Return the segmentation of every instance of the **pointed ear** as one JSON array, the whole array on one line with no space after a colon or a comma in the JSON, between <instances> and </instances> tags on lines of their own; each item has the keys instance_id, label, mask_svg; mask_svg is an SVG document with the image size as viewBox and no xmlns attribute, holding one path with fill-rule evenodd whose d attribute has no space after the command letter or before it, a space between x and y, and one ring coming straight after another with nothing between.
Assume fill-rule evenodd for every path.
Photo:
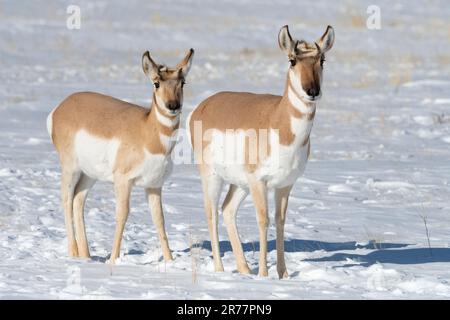
<instances>
[{"instance_id":1,"label":"pointed ear","mask_svg":"<svg viewBox=\"0 0 450 320\"><path fill-rule=\"evenodd\" d=\"M321 38L316 41L318 42L316 42L319 47L321 52L325 53L327 51L332 48L334 41L335 37L334 33L334 29L330 26L328 26L325 32L321 37Z\"/></svg>"},{"instance_id":2,"label":"pointed ear","mask_svg":"<svg viewBox=\"0 0 450 320\"><path fill-rule=\"evenodd\" d=\"M142 67L144 72L147 76L152 77L158 74L158 66L152 59L149 53L149 51L147 51L143 54L142 59Z\"/></svg>"},{"instance_id":3,"label":"pointed ear","mask_svg":"<svg viewBox=\"0 0 450 320\"><path fill-rule=\"evenodd\" d=\"M284 25L279 32L278 39L278 43L281 50L287 55L288 55L292 54L294 49L295 49L295 43L291 36L287 25Z\"/></svg>"},{"instance_id":4,"label":"pointed ear","mask_svg":"<svg viewBox=\"0 0 450 320\"><path fill-rule=\"evenodd\" d=\"M191 48L187 53L183 60L177 64L176 69L180 70L182 73L184 78L185 77L186 77L191 67L194 54L194 49Z\"/></svg>"}]
</instances>

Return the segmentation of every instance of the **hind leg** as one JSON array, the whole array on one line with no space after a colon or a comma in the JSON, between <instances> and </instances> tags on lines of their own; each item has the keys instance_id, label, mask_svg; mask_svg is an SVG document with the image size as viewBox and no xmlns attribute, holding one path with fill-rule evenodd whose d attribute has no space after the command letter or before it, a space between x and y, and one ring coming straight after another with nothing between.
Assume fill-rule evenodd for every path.
<instances>
[{"instance_id":1,"label":"hind leg","mask_svg":"<svg viewBox=\"0 0 450 320\"><path fill-rule=\"evenodd\" d=\"M74 190L80 176L80 172L73 170L68 166L64 167L64 165L62 169L61 180L61 189L62 205L64 210L65 218L65 224L67 233L68 243L68 249L70 257L78 257L78 247L76 241L74 229L73 216L73 208Z\"/></svg>"},{"instance_id":2,"label":"hind leg","mask_svg":"<svg viewBox=\"0 0 450 320\"><path fill-rule=\"evenodd\" d=\"M89 258L90 256L87 238L86 235L84 217L84 208L86 199L89 191L95 183L95 179L93 179L82 173L78 182L75 189L74 196L74 202L73 206L75 223L75 231L76 239L78 250L79 257L85 258Z\"/></svg>"}]
</instances>

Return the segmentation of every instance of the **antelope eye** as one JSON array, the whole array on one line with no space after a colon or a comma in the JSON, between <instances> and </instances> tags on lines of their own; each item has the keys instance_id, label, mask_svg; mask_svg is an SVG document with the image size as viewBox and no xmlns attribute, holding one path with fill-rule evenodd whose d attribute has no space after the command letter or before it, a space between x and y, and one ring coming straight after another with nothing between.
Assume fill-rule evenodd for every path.
<instances>
[{"instance_id":1,"label":"antelope eye","mask_svg":"<svg viewBox=\"0 0 450 320\"><path fill-rule=\"evenodd\" d=\"M295 66L296 64L296 60L294 59L290 59L289 61L291 65L291 67Z\"/></svg>"},{"instance_id":2,"label":"antelope eye","mask_svg":"<svg viewBox=\"0 0 450 320\"><path fill-rule=\"evenodd\" d=\"M181 85L183 88L186 83L184 80L183 80L181 83Z\"/></svg>"},{"instance_id":3,"label":"antelope eye","mask_svg":"<svg viewBox=\"0 0 450 320\"><path fill-rule=\"evenodd\" d=\"M326 61L325 58L322 57L320 61L320 65L322 68L325 61Z\"/></svg>"},{"instance_id":4,"label":"antelope eye","mask_svg":"<svg viewBox=\"0 0 450 320\"><path fill-rule=\"evenodd\" d=\"M154 82L154 85L157 90L160 86L160 83L158 82Z\"/></svg>"}]
</instances>

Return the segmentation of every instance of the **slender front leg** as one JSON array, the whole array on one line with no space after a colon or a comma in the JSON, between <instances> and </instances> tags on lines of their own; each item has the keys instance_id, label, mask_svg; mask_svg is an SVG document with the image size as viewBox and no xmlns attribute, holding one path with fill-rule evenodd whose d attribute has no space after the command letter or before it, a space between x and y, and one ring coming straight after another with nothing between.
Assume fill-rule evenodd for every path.
<instances>
[{"instance_id":1,"label":"slender front leg","mask_svg":"<svg viewBox=\"0 0 450 320\"><path fill-rule=\"evenodd\" d=\"M124 177L116 177L114 181L115 194L116 198L116 226L113 246L110 261L113 264L119 256L122 237L126 221L127 221L129 210L129 202L132 184L129 180Z\"/></svg>"},{"instance_id":2,"label":"slender front leg","mask_svg":"<svg viewBox=\"0 0 450 320\"><path fill-rule=\"evenodd\" d=\"M248 193L247 191L234 185L230 185L230 187L224 202L222 209L225 222L232 248L234 254L236 259L237 267L238 272L246 274L250 274L250 270L246 261L242 246L239 236L236 224L236 217L237 211L240 205L247 195Z\"/></svg>"},{"instance_id":3,"label":"slender front leg","mask_svg":"<svg viewBox=\"0 0 450 320\"><path fill-rule=\"evenodd\" d=\"M275 199L276 213L275 217L276 221L276 231L277 235L276 239L277 259L277 271L280 279L289 277L288 275L285 263L284 248L284 229L289 196L292 186L288 186L283 188L277 189L275 191Z\"/></svg>"},{"instance_id":4,"label":"slender front leg","mask_svg":"<svg viewBox=\"0 0 450 320\"><path fill-rule=\"evenodd\" d=\"M165 229L165 224L162 206L161 195L161 188L146 188L146 193L148 200L152 217L153 222L157 230L163 253L163 256L166 261L172 261L173 259L171 252L169 247L168 240Z\"/></svg>"},{"instance_id":5,"label":"slender front leg","mask_svg":"<svg viewBox=\"0 0 450 320\"><path fill-rule=\"evenodd\" d=\"M259 276L264 277L268 276L267 265L267 233L269 222L268 209L267 192L267 188L265 182L257 180L251 175L249 175L248 180L251 194L254 202L258 224L259 230L260 244L259 267Z\"/></svg>"}]
</instances>

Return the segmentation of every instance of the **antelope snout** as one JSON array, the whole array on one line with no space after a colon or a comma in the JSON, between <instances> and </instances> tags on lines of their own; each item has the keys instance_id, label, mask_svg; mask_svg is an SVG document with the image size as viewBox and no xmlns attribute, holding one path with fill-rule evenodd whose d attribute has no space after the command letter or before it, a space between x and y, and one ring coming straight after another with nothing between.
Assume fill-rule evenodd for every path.
<instances>
[{"instance_id":1,"label":"antelope snout","mask_svg":"<svg viewBox=\"0 0 450 320\"><path fill-rule=\"evenodd\" d=\"M314 87L311 87L306 90L305 91L307 95L307 97L306 98L311 101L314 101L319 99L321 95L320 87L312 86Z\"/></svg>"},{"instance_id":2,"label":"antelope snout","mask_svg":"<svg viewBox=\"0 0 450 320\"><path fill-rule=\"evenodd\" d=\"M179 110L180 108L181 110L181 103L178 101L171 101L167 103L166 106L170 111L174 112Z\"/></svg>"}]
</instances>

